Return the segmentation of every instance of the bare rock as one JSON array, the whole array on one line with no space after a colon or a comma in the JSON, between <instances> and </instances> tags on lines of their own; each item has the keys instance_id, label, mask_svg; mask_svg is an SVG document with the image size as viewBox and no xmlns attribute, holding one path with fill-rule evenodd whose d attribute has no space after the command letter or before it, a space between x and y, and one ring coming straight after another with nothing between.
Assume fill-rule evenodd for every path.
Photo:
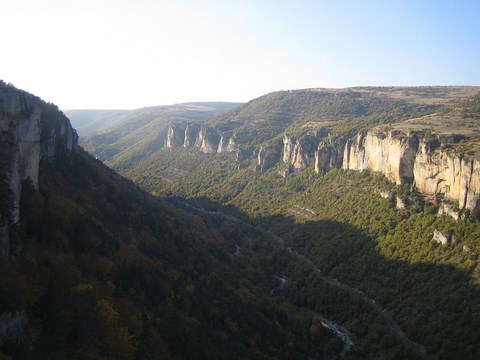
<instances>
[{"instance_id":1,"label":"bare rock","mask_svg":"<svg viewBox=\"0 0 480 360\"><path fill-rule=\"evenodd\" d=\"M276 141L267 145L262 145L258 153L257 160L258 158L258 164L262 173L280 161L281 154L283 149L281 141Z\"/></svg>"},{"instance_id":2,"label":"bare rock","mask_svg":"<svg viewBox=\"0 0 480 360\"><path fill-rule=\"evenodd\" d=\"M445 234L435 229L433 235L433 240L438 243L444 245L448 244L451 240L451 236L449 234Z\"/></svg>"},{"instance_id":3,"label":"bare rock","mask_svg":"<svg viewBox=\"0 0 480 360\"><path fill-rule=\"evenodd\" d=\"M459 211L456 211L451 205L444 203L442 203L438 211L438 215L446 215L451 217L455 220L458 220L460 216L460 215Z\"/></svg>"}]
</instances>

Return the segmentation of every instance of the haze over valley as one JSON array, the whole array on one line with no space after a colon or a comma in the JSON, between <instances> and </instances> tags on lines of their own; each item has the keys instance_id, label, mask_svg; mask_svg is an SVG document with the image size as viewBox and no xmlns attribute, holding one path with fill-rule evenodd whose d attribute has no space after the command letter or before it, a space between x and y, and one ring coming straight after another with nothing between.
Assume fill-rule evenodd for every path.
<instances>
[{"instance_id":1,"label":"haze over valley","mask_svg":"<svg viewBox=\"0 0 480 360\"><path fill-rule=\"evenodd\" d=\"M0 70L0 359L168 359L480 359L480 151L479 4L474 1L443 2L321 1L243 1L239 3L150 0L20 1L0 4L0 29L4 33Z\"/></svg>"}]
</instances>

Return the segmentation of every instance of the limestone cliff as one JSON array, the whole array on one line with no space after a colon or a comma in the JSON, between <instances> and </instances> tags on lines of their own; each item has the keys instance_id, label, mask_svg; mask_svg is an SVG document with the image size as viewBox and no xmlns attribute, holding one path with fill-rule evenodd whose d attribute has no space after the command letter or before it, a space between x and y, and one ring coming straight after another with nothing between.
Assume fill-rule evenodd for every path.
<instances>
[{"instance_id":1,"label":"limestone cliff","mask_svg":"<svg viewBox=\"0 0 480 360\"><path fill-rule=\"evenodd\" d=\"M415 184L418 190L426 194L443 196L448 199L458 201L458 205L460 209L478 209L480 196L480 161L468 158L462 153L457 154L453 152L449 152L442 148L434 149L430 141L422 141L417 154L414 169Z\"/></svg>"},{"instance_id":2,"label":"limestone cliff","mask_svg":"<svg viewBox=\"0 0 480 360\"><path fill-rule=\"evenodd\" d=\"M314 159L315 170L317 173L321 171L329 171L329 170L342 167L344 151L345 141L341 139L335 139L331 138L326 141L321 141L319 144L315 153L315 161Z\"/></svg>"},{"instance_id":3,"label":"limestone cliff","mask_svg":"<svg viewBox=\"0 0 480 360\"><path fill-rule=\"evenodd\" d=\"M316 142L314 137L305 137L297 140L293 149L292 158L291 162L295 170L301 170L305 169L313 163L314 157L314 153L317 146Z\"/></svg>"},{"instance_id":4,"label":"limestone cliff","mask_svg":"<svg viewBox=\"0 0 480 360\"><path fill-rule=\"evenodd\" d=\"M293 152L295 144L295 139L287 135L285 135L283 139L283 156L282 158L284 163L291 163L292 159Z\"/></svg>"},{"instance_id":5,"label":"limestone cliff","mask_svg":"<svg viewBox=\"0 0 480 360\"><path fill-rule=\"evenodd\" d=\"M220 138L219 145L218 143L217 153L221 153L228 152L228 147L230 139L228 135L226 134L222 134Z\"/></svg>"},{"instance_id":6,"label":"limestone cliff","mask_svg":"<svg viewBox=\"0 0 480 360\"><path fill-rule=\"evenodd\" d=\"M216 153L217 151L220 140L220 136L216 130L206 127L202 127L197 137L196 146L199 147L202 152L209 154Z\"/></svg>"},{"instance_id":7,"label":"limestone cliff","mask_svg":"<svg viewBox=\"0 0 480 360\"><path fill-rule=\"evenodd\" d=\"M188 124L185 129L183 146L187 148L195 146L195 143L197 138L200 131L200 126L195 124Z\"/></svg>"},{"instance_id":8,"label":"limestone cliff","mask_svg":"<svg viewBox=\"0 0 480 360\"><path fill-rule=\"evenodd\" d=\"M373 130L365 134L361 134L357 135L356 141L347 143L345 149L343 161L343 168L353 170L368 170L381 172L389 179L397 184L401 184L413 181L413 168L415 157L418 147L418 138L416 134L405 133L398 131L391 131Z\"/></svg>"},{"instance_id":9,"label":"limestone cliff","mask_svg":"<svg viewBox=\"0 0 480 360\"><path fill-rule=\"evenodd\" d=\"M52 162L57 155L64 155L77 148L78 135L72 128L68 118L53 105L44 102L35 96L19 90L0 81L0 167L1 175L11 191L13 199L10 223L17 223L20 217L19 210L19 203L22 190L22 184L24 180L30 179L34 188L38 190L38 174L40 162ZM2 242L3 253L8 255L8 238L4 236Z\"/></svg>"},{"instance_id":10,"label":"limestone cliff","mask_svg":"<svg viewBox=\"0 0 480 360\"><path fill-rule=\"evenodd\" d=\"M195 148L204 153L211 154L229 152L236 152L238 156L239 150L235 141L234 136L230 136L230 132L223 133L214 128L198 125L200 124L180 124L182 123L169 126L165 138L164 146L171 149L180 147L189 148Z\"/></svg>"},{"instance_id":11,"label":"limestone cliff","mask_svg":"<svg viewBox=\"0 0 480 360\"><path fill-rule=\"evenodd\" d=\"M359 134L354 141L347 142L344 151L343 168L351 170L369 170L383 173L390 180L398 184L413 182L419 191L431 197L448 199L458 202L459 209L478 209L480 196L480 161L473 159L467 158L464 153L456 153L443 143L450 141L437 136L428 135L424 132L405 132L397 130L382 130L377 128L370 131L366 134Z\"/></svg>"},{"instance_id":12,"label":"limestone cliff","mask_svg":"<svg viewBox=\"0 0 480 360\"><path fill-rule=\"evenodd\" d=\"M319 141L328 135L328 132L324 129L317 131L309 131L300 135L296 138L291 137L286 135L283 140L283 160L285 163L293 165L293 168L297 171L305 169L314 163L318 147Z\"/></svg>"},{"instance_id":13,"label":"limestone cliff","mask_svg":"<svg viewBox=\"0 0 480 360\"><path fill-rule=\"evenodd\" d=\"M178 147L184 145L185 139L186 130L184 127L176 126L170 126L167 132L166 147L169 148L173 148Z\"/></svg>"},{"instance_id":14,"label":"limestone cliff","mask_svg":"<svg viewBox=\"0 0 480 360\"><path fill-rule=\"evenodd\" d=\"M238 144L236 140L235 135L232 135L228 141L227 149L227 152L237 152L238 155L239 149L240 151Z\"/></svg>"},{"instance_id":15,"label":"limestone cliff","mask_svg":"<svg viewBox=\"0 0 480 360\"><path fill-rule=\"evenodd\" d=\"M280 160L283 148L282 149L282 144L281 140L277 140L270 144L262 145L258 153L258 164L261 172L263 172L274 165Z\"/></svg>"}]
</instances>

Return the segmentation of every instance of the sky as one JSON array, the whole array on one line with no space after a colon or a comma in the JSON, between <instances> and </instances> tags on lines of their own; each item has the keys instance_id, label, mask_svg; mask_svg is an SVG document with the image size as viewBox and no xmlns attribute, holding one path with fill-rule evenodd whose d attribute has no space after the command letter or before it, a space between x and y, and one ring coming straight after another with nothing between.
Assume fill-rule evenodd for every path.
<instances>
[{"instance_id":1,"label":"sky","mask_svg":"<svg viewBox=\"0 0 480 360\"><path fill-rule=\"evenodd\" d=\"M62 109L127 109L194 101L225 101L244 102L272 91L319 87L451 85L480 85L480 0L292 0L176 0L0 0L0 79L56 104Z\"/></svg>"}]
</instances>

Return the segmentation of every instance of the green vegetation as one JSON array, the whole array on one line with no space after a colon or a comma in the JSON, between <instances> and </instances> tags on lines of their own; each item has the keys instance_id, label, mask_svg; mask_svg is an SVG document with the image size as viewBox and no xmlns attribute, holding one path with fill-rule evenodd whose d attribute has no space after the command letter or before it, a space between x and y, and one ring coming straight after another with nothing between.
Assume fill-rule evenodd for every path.
<instances>
[{"instance_id":1,"label":"green vegetation","mask_svg":"<svg viewBox=\"0 0 480 360\"><path fill-rule=\"evenodd\" d=\"M187 111L181 107L170 110L151 108L141 109L130 115L119 125L100 133L88 135L81 141L83 147L120 173L142 171L139 162L152 157L164 146L168 127L173 124L200 123L232 138L244 154L252 154L264 143L286 135L303 136L312 131L327 131L338 139L347 139L376 125L391 124L439 111L447 104L452 103L461 96L467 96L478 92L478 88L424 87L426 88L378 88L316 89L274 92L228 110L224 107L216 109L217 116L213 118L213 112Z\"/></svg>"},{"instance_id":2,"label":"green vegetation","mask_svg":"<svg viewBox=\"0 0 480 360\"><path fill-rule=\"evenodd\" d=\"M269 293L280 286L273 276L273 270L265 272L261 257L236 257L231 250L232 244L215 230L209 230L202 219L152 198L84 153L74 155L63 163L42 168L39 193L25 183L21 209L22 219L21 255L11 261L2 261L0 268L0 313L25 309L30 320L28 335L32 353L25 344L6 343L1 347L3 354L19 358L32 358L173 359L223 359L308 358L317 353L326 354L337 352L341 344L330 332L315 330L312 338L305 335L317 320L315 312L304 307L294 305L279 297L272 298Z\"/></svg>"},{"instance_id":3,"label":"green vegetation","mask_svg":"<svg viewBox=\"0 0 480 360\"><path fill-rule=\"evenodd\" d=\"M81 145L103 161L115 163L115 167L125 170L132 166L145 155L153 153L164 146L168 127L173 124L192 123L202 123L236 104L232 103L191 103L168 106L144 108L129 112L118 121L118 125L110 129L90 134L81 140Z\"/></svg>"},{"instance_id":4,"label":"green vegetation","mask_svg":"<svg viewBox=\"0 0 480 360\"><path fill-rule=\"evenodd\" d=\"M382 176L336 170L318 176L311 169L285 179L278 175L278 165L263 175L246 168L239 170L232 164L232 159L216 157L183 150L159 152L149 168L136 179L134 172L127 174L142 186L162 196L174 196L202 203L204 198L211 199L207 206L218 209L219 204L223 205L222 211L238 216L248 222L271 230L286 241L286 245L312 259L321 271L359 289L384 307L412 340L424 345L430 354L446 359L457 356L474 359L479 352L480 336L477 330L480 323L480 310L477 305L479 280L480 226L475 214L457 222L450 218L436 216L436 206L424 202L419 195L413 194L404 186L397 189ZM291 301L337 320L353 332L357 346L352 355L364 357L377 351L397 352L398 348L377 348L374 343L388 344L394 341L376 316L348 297L348 293L329 288L310 275L304 265L285 254L272 252L273 261L281 262L289 281L281 293ZM459 243L442 246L431 240L434 229L455 235ZM413 205L406 210L396 210L394 193L410 195ZM385 199L379 197L378 190L392 191L393 197ZM255 250L257 254L266 253L257 243ZM191 169L188 173L177 172L174 168ZM243 240L242 248L252 246ZM468 245L469 252L463 250L464 245ZM159 181L159 175L168 181Z\"/></svg>"},{"instance_id":5,"label":"green vegetation","mask_svg":"<svg viewBox=\"0 0 480 360\"><path fill-rule=\"evenodd\" d=\"M92 133L111 128L120 124L135 121L140 118L144 118L151 114L158 116L177 116L195 119L196 118L201 119L210 118L225 110L237 105L236 103L212 102L206 102L202 103L189 103L166 106L151 107L132 110L69 110L65 111L66 116L71 120L72 126L76 129L80 136L85 136Z\"/></svg>"},{"instance_id":6,"label":"green vegetation","mask_svg":"<svg viewBox=\"0 0 480 360\"><path fill-rule=\"evenodd\" d=\"M480 355L480 258L480 215L473 211L462 211L460 220L438 215L438 204L429 203L408 184L396 186L376 173L333 170L319 175L311 168L283 177L278 173L286 167L281 161L263 173L256 171L256 159L249 157L236 161L234 153L204 154L193 148L163 148L167 128L172 124L201 123L232 134L244 152L253 154L261 144L288 134L300 137L325 128L332 138L346 139L379 124L394 126L400 121L436 111L449 115L453 108L442 108L446 103L462 110L452 88L358 88L341 90L308 90L272 93L209 120L149 113L104 133L90 136L85 142L103 160L137 184L138 188L82 151L41 169L39 192L24 186L15 257L0 264L0 314L25 310L30 320L26 338L21 344L11 341L0 345L0 355L16 358L179 359L300 359L333 358L360 359L369 358L402 359L425 358L423 346L431 357L442 359L477 359ZM354 345L350 349L324 325L326 318L347 330ZM435 229L455 239L444 246L432 239ZM398 196L408 197L407 208L396 209ZM0 191L2 206L8 199L8 192ZM463 88L462 96L474 89Z\"/></svg>"}]
</instances>

